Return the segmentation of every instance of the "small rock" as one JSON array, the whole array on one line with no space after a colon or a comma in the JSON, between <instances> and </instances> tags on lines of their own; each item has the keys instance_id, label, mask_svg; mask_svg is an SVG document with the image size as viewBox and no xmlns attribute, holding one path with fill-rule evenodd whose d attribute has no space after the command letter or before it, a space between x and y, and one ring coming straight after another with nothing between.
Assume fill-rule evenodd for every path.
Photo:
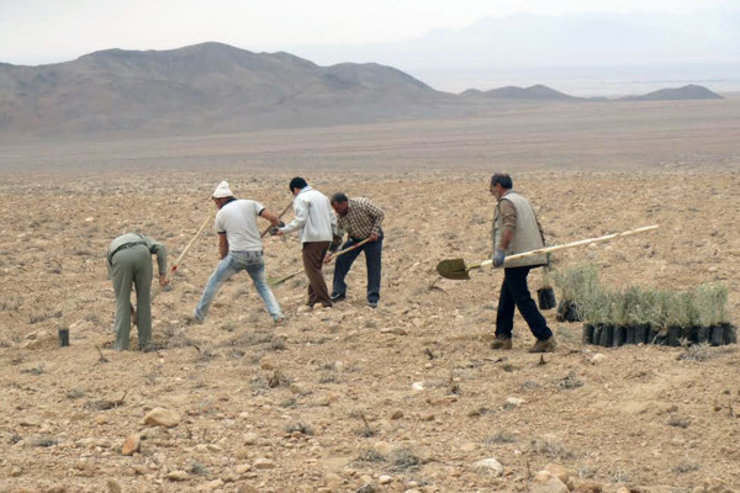
<instances>
[{"instance_id":1,"label":"small rock","mask_svg":"<svg viewBox=\"0 0 740 493\"><path fill-rule=\"evenodd\" d=\"M564 483L568 483L571 474L568 469L561 465L552 463L548 463L544 470L548 472L559 479Z\"/></svg>"},{"instance_id":2,"label":"small rock","mask_svg":"<svg viewBox=\"0 0 740 493\"><path fill-rule=\"evenodd\" d=\"M382 475L378 478L378 482L383 485L391 483L393 480L393 478L391 476L387 475Z\"/></svg>"},{"instance_id":3,"label":"small rock","mask_svg":"<svg viewBox=\"0 0 740 493\"><path fill-rule=\"evenodd\" d=\"M488 458L477 461L471 465L474 471L480 474L485 474L495 476L501 476L504 470L503 466L497 459L493 458Z\"/></svg>"},{"instance_id":4,"label":"small rock","mask_svg":"<svg viewBox=\"0 0 740 493\"><path fill-rule=\"evenodd\" d=\"M169 472L166 477L171 481L185 481L189 478L189 474L185 471L179 470Z\"/></svg>"},{"instance_id":5,"label":"small rock","mask_svg":"<svg viewBox=\"0 0 740 493\"><path fill-rule=\"evenodd\" d=\"M356 493L376 493L377 491L377 486L372 482L368 482L356 490Z\"/></svg>"},{"instance_id":6,"label":"small rock","mask_svg":"<svg viewBox=\"0 0 740 493\"><path fill-rule=\"evenodd\" d=\"M596 353L590 358L590 362L593 364L598 364L602 362L606 359L605 355L601 353Z\"/></svg>"},{"instance_id":7,"label":"small rock","mask_svg":"<svg viewBox=\"0 0 740 493\"><path fill-rule=\"evenodd\" d=\"M513 408L518 407L527 402L526 401L526 400L516 397L508 397L505 402L505 406L509 408Z\"/></svg>"},{"instance_id":8,"label":"small rock","mask_svg":"<svg viewBox=\"0 0 740 493\"><path fill-rule=\"evenodd\" d=\"M212 491L220 488L225 484L223 480L220 479L216 479L204 484L203 487L205 491Z\"/></svg>"},{"instance_id":9,"label":"small rock","mask_svg":"<svg viewBox=\"0 0 740 493\"><path fill-rule=\"evenodd\" d=\"M22 468L18 466L14 466L11 470L10 472L10 476L13 477L18 477L22 475L24 473L23 472Z\"/></svg>"},{"instance_id":10,"label":"small rock","mask_svg":"<svg viewBox=\"0 0 740 493\"><path fill-rule=\"evenodd\" d=\"M244 437L244 443L247 445L254 445L257 441L258 437L256 433L255 433L249 432L251 433L247 433Z\"/></svg>"},{"instance_id":11,"label":"small rock","mask_svg":"<svg viewBox=\"0 0 740 493\"><path fill-rule=\"evenodd\" d=\"M392 420L396 420L401 419L404 415L402 411L401 410L397 410L393 412L390 418Z\"/></svg>"},{"instance_id":12,"label":"small rock","mask_svg":"<svg viewBox=\"0 0 740 493\"><path fill-rule=\"evenodd\" d=\"M155 408L146 415L144 419L144 424L155 426L162 426L167 428L171 428L179 425L180 421L180 416L174 411L162 408Z\"/></svg>"},{"instance_id":13,"label":"small rock","mask_svg":"<svg viewBox=\"0 0 740 493\"><path fill-rule=\"evenodd\" d=\"M412 390L417 392L422 391L425 389L423 382L414 382L412 385Z\"/></svg>"},{"instance_id":14,"label":"small rock","mask_svg":"<svg viewBox=\"0 0 740 493\"><path fill-rule=\"evenodd\" d=\"M618 488L615 493L631 493L631 490L627 488L622 486L623 487Z\"/></svg>"},{"instance_id":15,"label":"small rock","mask_svg":"<svg viewBox=\"0 0 740 493\"><path fill-rule=\"evenodd\" d=\"M125 456L132 456L136 452L140 451L141 439L139 434L135 433L128 436L125 440L122 447L121 453Z\"/></svg>"},{"instance_id":16,"label":"small rock","mask_svg":"<svg viewBox=\"0 0 740 493\"><path fill-rule=\"evenodd\" d=\"M259 491L257 488L251 485L241 485L237 491L237 493L258 493Z\"/></svg>"},{"instance_id":17,"label":"small rock","mask_svg":"<svg viewBox=\"0 0 740 493\"><path fill-rule=\"evenodd\" d=\"M254 468L259 469L267 469L274 468L274 463L271 459L265 458L257 458L253 464Z\"/></svg>"},{"instance_id":18,"label":"small rock","mask_svg":"<svg viewBox=\"0 0 740 493\"><path fill-rule=\"evenodd\" d=\"M336 490L342 486L343 482L342 478L337 473L329 472L325 474L324 483L327 488L331 490Z\"/></svg>"},{"instance_id":19,"label":"small rock","mask_svg":"<svg viewBox=\"0 0 740 493\"><path fill-rule=\"evenodd\" d=\"M122 493L122 488L118 482L114 479L110 478L112 479L108 479L107 483L108 491L110 493Z\"/></svg>"},{"instance_id":20,"label":"small rock","mask_svg":"<svg viewBox=\"0 0 740 493\"><path fill-rule=\"evenodd\" d=\"M533 479L533 484L531 489L531 493L569 493L569 490L566 484L546 470L538 472Z\"/></svg>"}]
</instances>

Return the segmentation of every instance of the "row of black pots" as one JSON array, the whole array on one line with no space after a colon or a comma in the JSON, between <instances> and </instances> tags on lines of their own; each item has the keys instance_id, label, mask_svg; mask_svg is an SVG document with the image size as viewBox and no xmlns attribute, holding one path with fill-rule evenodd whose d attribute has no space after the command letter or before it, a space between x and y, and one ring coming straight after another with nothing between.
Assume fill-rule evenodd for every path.
<instances>
[{"instance_id":1,"label":"row of black pots","mask_svg":"<svg viewBox=\"0 0 740 493\"><path fill-rule=\"evenodd\" d=\"M605 324L587 324L583 326L582 339L583 344L593 344L607 347L620 346L624 344L636 344L640 343L673 346L680 346L684 340L690 344L708 343L714 346L737 343L737 328L729 323L723 323L718 325L709 327L670 327L666 330L656 330L648 325L626 326L617 326Z\"/></svg>"}]
</instances>

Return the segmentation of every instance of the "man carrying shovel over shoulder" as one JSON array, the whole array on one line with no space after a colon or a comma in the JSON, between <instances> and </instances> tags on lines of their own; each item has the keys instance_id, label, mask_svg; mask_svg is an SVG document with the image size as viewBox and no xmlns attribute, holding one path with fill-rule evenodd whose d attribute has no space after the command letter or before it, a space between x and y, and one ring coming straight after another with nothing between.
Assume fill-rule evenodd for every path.
<instances>
[{"instance_id":1,"label":"man carrying shovel over shoulder","mask_svg":"<svg viewBox=\"0 0 740 493\"><path fill-rule=\"evenodd\" d=\"M547 265L547 260L544 254L531 256L515 260L504 265L506 256L542 248L544 244L542 230L535 213L527 199L512 190L513 182L509 174L497 173L492 176L489 190L498 202L494 212L493 237L494 254L492 260L494 268L504 266L504 277L498 302L495 338L491 346L494 349L511 349L514 311L516 307L524 318L537 341L528 351L533 353L552 352L556 347L556 341L530 294L527 284L527 275L532 268Z\"/></svg>"},{"instance_id":2,"label":"man carrying shovel over shoulder","mask_svg":"<svg viewBox=\"0 0 740 493\"><path fill-rule=\"evenodd\" d=\"M212 301L223 284L237 272L244 270L249 274L270 315L277 324L284 319L279 305L267 282L263 257L263 245L257 223L257 217L262 217L276 227L281 224L278 216L265 208L256 201L236 198L226 181L222 181L215 190L212 196L215 205L219 210L214 221L219 238L219 252L221 261L209 279L193 315L192 322L201 323L205 319Z\"/></svg>"}]
</instances>

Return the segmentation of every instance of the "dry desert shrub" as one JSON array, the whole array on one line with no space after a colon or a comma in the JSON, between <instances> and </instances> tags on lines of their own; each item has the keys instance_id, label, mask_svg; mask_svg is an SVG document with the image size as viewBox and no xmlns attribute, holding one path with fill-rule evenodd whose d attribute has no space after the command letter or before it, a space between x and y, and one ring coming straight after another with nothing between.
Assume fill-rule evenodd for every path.
<instances>
[{"instance_id":1,"label":"dry desert shrub","mask_svg":"<svg viewBox=\"0 0 740 493\"><path fill-rule=\"evenodd\" d=\"M575 454L559 442L548 438L536 438L530 441L530 450L535 453L545 455L554 459L571 459L575 458Z\"/></svg>"}]
</instances>

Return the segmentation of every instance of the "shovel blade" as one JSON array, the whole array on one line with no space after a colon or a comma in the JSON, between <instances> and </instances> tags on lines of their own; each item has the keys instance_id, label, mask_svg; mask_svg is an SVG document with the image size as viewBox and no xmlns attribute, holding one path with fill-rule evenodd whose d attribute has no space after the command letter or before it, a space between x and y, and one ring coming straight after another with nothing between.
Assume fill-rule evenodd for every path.
<instances>
[{"instance_id":1,"label":"shovel blade","mask_svg":"<svg viewBox=\"0 0 740 493\"><path fill-rule=\"evenodd\" d=\"M448 279L459 280L469 280L470 278L467 267L463 259L459 258L454 259L449 259L439 262L436 269L441 276Z\"/></svg>"}]
</instances>

